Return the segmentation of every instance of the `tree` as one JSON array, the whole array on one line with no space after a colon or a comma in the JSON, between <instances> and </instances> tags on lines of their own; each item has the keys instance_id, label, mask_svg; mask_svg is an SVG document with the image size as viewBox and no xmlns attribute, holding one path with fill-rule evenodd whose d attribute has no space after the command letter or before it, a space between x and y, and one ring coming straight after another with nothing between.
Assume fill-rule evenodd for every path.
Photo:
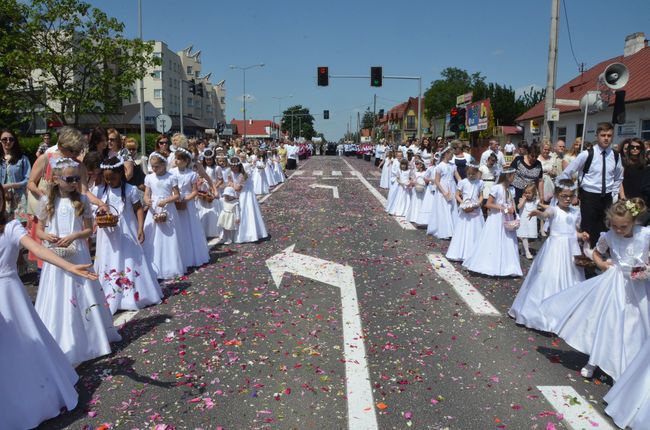
<instances>
[{"instance_id":1,"label":"tree","mask_svg":"<svg viewBox=\"0 0 650 430\"><path fill-rule=\"evenodd\" d=\"M281 121L282 126L282 130L289 131L291 138L301 136L308 140L314 137L316 134L315 130L313 126L314 118L310 113L308 108L304 108L300 105L296 105L288 108L284 111Z\"/></svg>"},{"instance_id":2,"label":"tree","mask_svg":"<svg viewBox=\"0 0 650 430\"><path fill-rule=\"evenodd\" d=\"M485 85L485 78L478 73L470 74L466 71L455 67L450 67L443 70L441 73L442 78L432 82L431 87L425 91L424 98L424 104L425 114L430 118L435 118L443 116L455 105L457 96L471 91L473 88Z\"/></svg>"},{"instance_id":3,"label":"tree","mask_svg":"<svg viewBox=\"0 0 650 430\"><path fill-rule=\"evenodd\" d=\"M374 121L375 119L375 113L371 112L369 108L367 108L362 118L361 125L362 129L372 129L375 123Z\"/></svg>"},{"instance_id":4,"label":"tree","mask_svg":"<svg viewBox=\"0 0 650 430\"><path fill-rule=\"evenodd\" d=\"M529 90L524 92L518 99L522 104L523 109L524 107L524 112L537 104L545 99L546 93L546 88L539 89L535 89L532 85Z\"/></svg>"},{"instance_id":5,"label":"tree","mask_svg":"<svg viewBox=\"0 0 650 430\"><path fill-rule=\"evenodd\" d=\"M88 4L78 0L31 0L23 30L28 40L28 44L21 54L14 57L12 66L20 69L22 76L30 76L25 84L29 89L28 93L31 104L41 106L50 117L65 124L78 125L82 114L116 112L121 108L123 100L131 96L133 83L144 76L149 66L159 63L159 59L152 56L153 44L135 39L128 39L123 36L124 24Z\"/></svg>"}]
</instances>

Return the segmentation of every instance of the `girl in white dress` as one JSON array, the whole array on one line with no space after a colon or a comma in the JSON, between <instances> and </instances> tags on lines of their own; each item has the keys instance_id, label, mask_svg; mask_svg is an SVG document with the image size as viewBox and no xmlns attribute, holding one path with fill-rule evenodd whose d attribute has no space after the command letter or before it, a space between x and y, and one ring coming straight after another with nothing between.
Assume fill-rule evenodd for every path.
<instances>
[{"instance_id":1,"label":"girl in white dress","mask_svg":"<svg viewBox=\"0 0 650 430\"><path fill-rule=\"evenodd\" d=\"M253 189L255 195L262 195L269 194L269 186L265 170L266 168L266 164L264 160L260 157L256 156L251 163L251 177Z\"/></svg>"},{"instance_id":2,"label":"girl in white dress","mask_svg":"<svg viewBox=\"0 0 650 430\"><path fill-rule=\"evenodd\" d=\"M178 214L174 204L179 198L178 181L177 177L166 170L166 157L154 151L149 158L149 164L153 172L145 177L145 203L150 209L147 213L144 226L145 241L143 245L146 257L150 261L158 279L170 279L181 276L185 273L186 268L181 257L179 239L176 225L178 221Z\"/></svg>"},{"instance_id":3,"label":"girl in white dress","mask_svg":"<svg viewBox=\"0 0 650 430\"><path fill-rule=\"evenodd\" d=\"M394 157L394 151L390 150L386 152L384 157L378 167L381 168L380 187L384 189L389 189L390 185L390 180L391 164Z\"/></svg>"},{"instance_id":4,"label":"girl in white dress","mask_svg":"<svg viewBox=\"0 0 650 430\"><path fill-rule=\"evenodd\" d=\"M240 210L238 197L233 187L226 187L223 194L224 206L219 218L219 225L223 232L221 242L225 244L231 244L236 238L237 231L240 223Z\"/></svg>"},{"instance_id":5,"label":"girl in white dress","mask_svg":"<svg viewBox=\"0 0 650 430\"><path fill-rule=\"evenodd\" d=\"M265 172L270 189L271 188L276 186L277 184L273 171L272 151L270 150L266 152L265 163Z\"/></svg>"},{"instance_id":6,"label":"girl in white dress","mask_svg":"<svg viewBox=\"0 0 650 430\"><path fill-rule=\"evenodd\" d=\"M273 149L272 154L273 173L276 184L283 183L285 179L280 159L277 152L277 149Z\"/></svg>"},{"instance_id":7,"label":"girl in white dress","mask_svg":"<svg viewBox=\"0 0 650 430\"><path fill-rule=\"evenodd\" d=\"M400 161L400 170L396 180L397 184L392 204L389 208L388 214L396 216L408 216L411 203L412 191L411 172L409 168L409 163L405 158Z\"/></svg>"},{"instance_id":8,"label":"girl in white dress","mask_svg":"<svg viewBox=\"0 0 650 430\"><path fill-rule=\"evenodd\" d=\"M244 170L240 159L233 156L230 160L230 165L231 171L228 183L239 195L240 213L240 222L236 238L234 243L240 243L255 242L268 236L260 208L252 188L252 182Z\"/></svg>"},{"instance_id":9,"label":"girl in white dress","mask_svg":"<svg viewBox=\"0 0 650 430\"><path fill-rule=\"evenodd\" d=\"M426 186L422 203L419 211L414 222L417 225L426 227L428 225L433 207L435 188L434 180L435 174L435 165L427 167L422 178Z\"/></svg>"},{"instance_id":10,"label":"girl in white dress","mask_svg":"<svg viewBox=\"0 0 650 430\"><path fill-rule=\"evenodd\" d=\"M511 185L515 174L514 169L506 169L501 174L498 182L492 189L488 201L485 205L489 214L472 253L464 260L463 265L467 270L491 276L522 276L518 250L516 232L506 228L505 222L512 222L516 214L514 200L514 189Z\"/></svg>"},{"instance_id":11,"label":"girl in white dress","mask_svg":"<svg viewBox=\"0 0 650 430\"><path fill-rule=\"evenodd\" d=\"M110 342L120 341L121 337L113 326L113 321L100 282L73 275L49 263L45 263L41 273L35 307L38 314L71 363L76 364L111 353ZM41 201L37 236L73 264L91 264L87 238L92 234L92 209L87 198L79 193L80 177L78 163L68 158L58 158L53 171L54 184L50 187L48 196Z\"/></svg>"},{"instance_id":12,"label":"girl in white dress","mask_svg":"<svg viewBox=\"0 0 650 430\"><path fill-rule=\"evenodd\" d=\"M527 216L532 217L538 217L549 220L550 228L550 234L540 249L508 313L517 323L536 330L549 331L549 327L545 318L540 309L543 300L580 282L585 281L584 270L574 264L574 256L582 254L577 239L588 241L588 233L579 231L580 219L580 210L571 206L571 202L575 194L577 187L571 180L563 180L556 184L555 195L558 201L557 206L548 207L543 213L534 208Z\"/></svg>"},{"instance_id":13,"label":"girl in white dress","mask_svg":"<svg viewBox=\"0 0 650 430\"><path fill-rule=\"evenodd\" d=\"M650 339L648 339L642 348L616 382L613 387L604 398L608 405L605 411L620 428L647 429L650 422L650 365Z\"/></svg>"},{"instance_id":14,"label":"girl in white dress","mask_svg":"<svg viewBox=\"0 0 650 430\"><path fill-rule=\"evenodd\" d=\"M136 187L126 183L123 161L117 158L111 158L100 165L103 172L104 185L94 187L92 193L108 205L110 212L119 214L118 224L114 227L97 229L95 268L112 314L119 309L128 310L135 310L160 303L163 295L150 262L145 256L142 244L144 240L144 213Z\"/></svg>"},{"instance_id":15,"label":"girl in white dress","mask_svg":"<svg viewBox=\"0 0 650 430\"><path fill-rule=\"evenodd\" d=\"M214 152L211 148L206 148L203 152L201 156L204 168L206 173L212 180L213 187L211 188L207 182L201 179L197 183L198 190L201 194L198 198L197 209L204 233L206 237L219 237L221 234L221 230L218 225L218 220L219 214L222 208L221 200L218 191L218 186L222 181L220 168L216 164Z\"/></svg>"},{"instance_id":16,"label":"girl in white dress","mask_svg":"<svg viewBox=\"0 0 650 430\"><path fill-rule=\"evenodd\" d=\"M538 235L537 218L528 216L531 212L536 210L540 202L537 196L537 187L535 183L530 183L525 186L522 197L519 200L517 207L519 211L519 216L520 224L517 230L517 237L521 239L523 249L526 258L530 260L533 258L530 252L529 245L529 239L537 239Z\"/></svg>"},{"instance_id":17,"label":"girl in white dress","mask_svg":"<svg viewBox=\"0 0 650 430\"><path fill-rule=\"evenodd\" d=\"M470 255L473 250L480 235L485 222L483 216L481 208L482 200L483 185L478 168L480 166L473 164L467 164L466 169L467 177L461 180L458 184L458 188L455 197L457 203L459 207L454 225L454 234L450 243L446 257L450 260L462 261Z\"/></svg>"},{"instance_id":18,"label":"girl in white dress","mask_svg":"<svg viewBox=\"0 0 650 430\"><path fill-rule=\"evenodd\" d=\"M454 215L457 208L455 196L456 192L456 181L462 180L456 170L456 165L449 163L453 156L452 147L451 146L444 149L440 154L441 160L434 170L434 181L436 192L433 197L433 203L427 229L427 233L439 239L450 239L454 232Z\"/></svg>"},{"instance_id":19,"label":"girl in white dress","mask_svg":"<svg viewBox=\"0 0 650 430\"><path fill-rule=\"evenodd\" d=\"M645 212L646 208L642 199L634 198L627 201L619 201L609 208L607 215L610 230L601 234L593 253L593 260L603 273L597 276L576 284L545 300L540 307L547 320L550 331L559 335L567 344L589 356L588 364L581 370L582 377L591 378L597 365L616 381L650 336L650 281L647 277L648 271L648 250L650 246L650 228L635 225L637 217ZM606 259L608 250L610 258Z\"/></svg>"},{"instance_id":20,"label":"girl in white dress","mask_svg":"<svg viewBox=\"0 0 650 430\"><path fill-rule=\"evenodd\" d=\"M77 406L78 396L74 386L79 377L36 312L18 274L17 261L21 245L48 264L57 266L76 278L96 281L98 276L85 270L92 264L72 264L35 242L17 219L7 222L4 191L0 186L0 334L0 368L4 369L0 385L0 429L26 429L35 427L45 420L58 416L63 407L72 410Z\"/></svg>"},{"instance_id":21,"label":"girl in white dress","mask_svg":"<svg viewBox=\"0 0 650 430\"><path fill-rule=\"evenodd\" d=\"M401 152L396 153L396 157L392 160L390 169L389 180L389 189L387 199L386 207L386 211L390 213L390 210L393 206L397 188L398 188L398 180L400 169L400 163L403 158Z\"/></svg>"},{"instance_id":22,"label":"girl in white dress","mask_svg":"<svg viewBox=\"0 0 650 430\"><path fill-rule=\"evenodd\" d=\"M408 216L408 221L414 223L417 221L419 213L420 213L426 192L427 185L424 178L426 171L424 163L421 159L416 162L416 169L413 175L413 187L411 193L411 204Z\"/></svg>"},{"instance_id":23,"label":"girl in white dress","mask_svg":"<svg viewBox=\"0 0 650 430\"><path fill-rule=\"evenodd\" d=\"M190 169L190 165L192 158L191 152L182 148L178 148L176 152L176 167L171 169L171 173L176 176L180 195L179 201L176 205L178 216L178 221L176 225L177 232L179 236L180 251L182 256L183 262L186 267L197 267L209 262L210 258L206 238L199 217L195 201L198 191L198 176L196 172Z\"/></svg>"},{"instance_id":24,"label":"girl in white dress","mask_svg":"<svg viewBox=\"0 0 650 430\"><path fill-rule=\"evenodd\" d=\"M495 185L499 175L499 168L497 164L497 158L496 154L492 153L488 157L485 165L480 165L479 169L481 174L481 178L484 183L483 198L486 202L489 197L490 192L493 185Z\"/></svg>"}]
</instances>

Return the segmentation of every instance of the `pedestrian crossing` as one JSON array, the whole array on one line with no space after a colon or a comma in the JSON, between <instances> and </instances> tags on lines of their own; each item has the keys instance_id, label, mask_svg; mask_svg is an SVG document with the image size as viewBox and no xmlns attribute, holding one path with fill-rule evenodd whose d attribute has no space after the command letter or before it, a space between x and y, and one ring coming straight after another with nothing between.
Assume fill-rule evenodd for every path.
<instances>
[{"instance_id":1,"label":"pedestrian crossing","mask_svg":"<svg viewBox=\"0 0 650 430\"><path fill-rule=\"evenodd\" d=\"M356 173L352 171L346 171L334 170L330 171L316 170L311 171L305 170L296 170L293 174L297 176L312 177L319 177L332 178L357 177ZM368 174L372 177L377 178L381 177L381 173L372 171Z\"/></svg>"}]
</instances>

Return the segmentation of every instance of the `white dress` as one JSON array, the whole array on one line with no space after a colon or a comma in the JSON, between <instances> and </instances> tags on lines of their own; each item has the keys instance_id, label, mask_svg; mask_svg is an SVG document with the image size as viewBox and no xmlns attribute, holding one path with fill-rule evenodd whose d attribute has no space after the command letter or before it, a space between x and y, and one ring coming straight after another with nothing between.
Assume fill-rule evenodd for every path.
<instances>
[{"instance_id":1,"label":"white dress","mask_svg":"<svg viewBox=\"0 0 650 430\"><path fill-rule=\"evenodd\" d=\"M446 239L451 238L454 232L454 228L455 214L457 206L455 198L456 188L455 176L456 166L447 162L442 162L435 167L434 175L439 174L441 187L451 195L451 200L447 201L442 191L437 190L433 197L432 208L428 222L427 233L434 236L439 239Z\"/></svg>"},{"instance_id":2,"label":"white dress","mask_svg":"<svg viewBox=\"0 0 650 430\"><path fill-rule=\"evenodd\" d=\"M433 206L435 190L435 184L433 183L435 168L435 166L429 166L425 172L423 179L430 181L426 188L421 206L416 218L413 222L418 225L427 226L430 219Z\"/></svg>"},{"instance_id":3,"label":"white dress","mask_svg":"<svg viewBox=\"0 0 650 430\"><path fill-rule=\"evenodd\" d=\"M530 211L536 210L539 203L538 198L533 201L526 201L521 209L519 213L520 226L517 230L517 237L520 238L536 239L538 236L538 221L536 217L529 218Z\"/></svg>"},{"instance_id":4,"label":"white dress","mask_svg":"<svg viewBox=\"0 0 650 430\"><path fill-rule=\"evenodd\" d=\"M545 211L553 215L549 218L550 234L540 249L508 313L517 323L533 329L544 331L550 330L544 315L540 310L541 303L546 299L564 290L585 279L583 268L577 267L574 263L574 256L581 254L581 252L576 235L580 222L580 209L570 207L568 211L557 208L549 208Z\"/></svg>"},{"instance_id":5,"label":"white dress","mask_svg":"<svg viewBox=\"0 0 650 430\"><path fill-rule=\"evenodd\" d=\"M411 193L411 203L408 216L407 218L409 222L416 223L419 214L421 210L424 199L427 192L427 187L424 181L424 176L426 173L426 171L417 172L417 171L413 174L415 181L416 185L425 187L423 191L417 191L415 187L412 188Z\"/></svg>"},{"instance_id":6,"label":"white dress","mask_svg":"<svg viewBox=\"0 0 650 430\"><path fill-rule=\"evenodd\" d=\"M410 178L410 170L400 170L397 179L397 186L394 192L394 197L393 202L389 210L389 215L402 216L408 216L410 207L412 191L409 186Z\"/></svg>"},{"instance_id":7,"label":"white dress","mask_svg":"<svg viewBox=\"0 0 650 430\"><path fill-rule=\"evenodd\" d=\"M269 186L268 181L265 170L265 164L263 160L258 160L253 163L250 174L252 182L253 192L254 190L255 195L263 195L269 193Z\"/></svg>"},{"instance_id":8,"label":"white dress","mask_svg":"<svg viewBox=\"0 0 650 430\"><path fill-rule=\"evenodd\" d=\"M240 219L240 215L239 202L235 200L229 202L224 200L224 207L219 217L219 226L224 230L237 230L238 226L238 220Z\"/></svg>"},{"instance_id":9,"label":"white dress","mask_svg":"<svg viewBox=\"0 0 650 430\"><path fill-rule=\"evenodd\" d=\"M208 202L197 197L197 209L203 230L206 237L219 237L221 234L221 230L218 225L218 220L219 214L222 208L222 202L220 198L219 199L215 198L212 202ZM217 183L221 178L221 167L214 165L216 166L206 166L205 171L210 177L213 183ZM199 191L210 191L208 184L204 182L199 186Z\"/></svg>"},{"instance_id":10,"label":"white dress","mask_svg":"<svg viewBox=\"0 0 650 430\"><path fill-rule=\"evenodd\" d=\"M267 158L266 162L265 163L265 172L269 186L269 187L273 187L277 185L273 171L273 163L271 159L272 158Z\"/></svg>"},{"instance_id":11,"label":"white dress","mask_svg":"<svg viewBox=\"0 0 650 430\"><path fill-rule=\"evenodd\" d=\"M137 188L129 184L124 184L125 198L122 202L122 188L94 187L92 193L103 201L114 207L120 216L118 226L111 228L97 228L96 251L94 269L98 275L112 315L119 309L130 310L137 310L151 305L160 303L163 295L150 262L145 256L143 248L137 238L137 217L132 206L140 202Z\"/></svg>"},{"instance_id":12,"label":"white dress","mask_svg":"<svg viewBox=\"0 0 650 430\"><path fill-rule=\"evenodd\" d=\"M242 174L231 172L232 182L243 186L239 192L240 216L240 222L235 242L240 243L255 242L268 236L267 232L260 208L252 188L252 183L251 178L245 179Z\"/></svg>"},{"instance_id":13,"label":"white dress","mask_svg":"<svg viewBox=\"0 0 650 430\"><path fill-rule=\"evenodd\" d=\"M616 381L650 336L650 280L634 280L630 278L631 269L648 263L648 249L650 245L650 227L634 226L632 238L626 238L609 231L601 234L596 247L602 256L609 249L613 266L602 274L579 283L549 298L542 303L541 310L547 320L551 331L558 334L570 346L590 356L589 363L598 366Z\"/></svg>"},{"instance_id":14,"label":"white dress","mask_svg":"<svg viewBox=\"0 0 650 430\"><path fill-rule=\"evenodd\" d=\"M621 428L631 427L633 429L647 429L650 421L650 340L647 340L643 347L604 398L608 405L605 411L614 421Z\"/></svg>"},{"instance_id":15,"label":"white dress","mask_svg":"<svg viewBox=\"0 0 650 430\"><path fill-rule=\"evenodd\" d=\"M389 189L390 185L390 181L391 165L393 160L385 158L382 167L381 175L380 180L380 188L387 189Z\"/></svg>"},{"instance_id":16,"label":"white dress","mask_svg":"<svg viewBox=\"0 0 650 430\"><path fill-rule=\"evenodd\" d=\"M110 343L120 341L121 337L113 325L112 317L100 282L73 275L51 264L44 262L40 278L35 308L41 319L71 363L76 364L111 353ZM43 222L45 231L60 237L84 230L83 219L75 215L75 209L70 198L57 198L55 205L55 212L51 220L44 219L44 200L38 222ZM79 239L73 242L78 251L66 259L75 264L92 264L87 239ZM83 218L93 218L92 210L86 196L80 196L84 206Z\"/></svg>"},{"instance_id":17,"label":"white dress","mask_svg":"<svg viewBox=\"0 0 650 430\"><path fill-rule=\"evenodd\" d=\"M388 213L390 213L394 204L395 197L398 186L399 172L400 174L399 162L394 161L391 163L391 167L389 179L389 189L387 199L386 208L385 208Z\"/></svg>"},{"instance_id":18,"label":"white dress","mask_svg":"<svg viewBox=\"0 0 650 430\"><path fill-rule=\"evenodd\" d=\"M282 170L282 166L280 160L278 156L273 156L272 160L273 164L273 173L275 181L278 184L283 183L285 179L284 174Z\"/></svg>"},{"instance_id":19,"label":"white dress","mask_svg":"<svg viewBox=\"0 0 650 430\"><path fill-rule=\"evenodd\" d=\"M159 176L154 173L145 176L145 186L151 190L151 201L152 207L146 214L144 229L145 237L144 248L146 257L150 261L158 279L170 279L181 276L185 273L186 267L183 262L181 255L179 232L177 229L178 213L173 203L168 204L163 208L157 207L157 202L171 196L173 187L178 187L178 178L169 172ZM154 211L158 212L167 211L167 221L159 223L155 222L153 217Z\"/></svg>"},{"instance_id":20,"label":"white dress","mask_svg":"<svg viewBox=\"0 0 650 430\"><path fill-rule=\"evenodd\" d=\"M177 209L178 215L177 229L179 236L180 251L185 267L197 267L209 262L210 258L206 238L199 217L196 205L196 198L186 202L186 209ZM171 173L177 176L178 186L180 194L182 200L193 191L193 185L197 183L198 177L197 173L189 169L181 171L177 168L172 168Z\"/></svg>"},{"instance_id":21,"label":"white dress","mask_svg":"<svg viewBox=\"0 0 650 430\"><path fill-rule=\"evenodd\" d=\"M453 235L446 256L450 260L456 260L461 261L467 258L472 252L480 235L485 222L482 211L480 207L476 207L470 214L459 208L457 209ZM463 202L479 205L482 199L483 181L479 179L472 181L465 177L458 184L458 189L461 193Z\"/></svg>"},{"instance_id":22,"label":"white dress","mask_svg":"<svg viewBox=\"0 0 650 430\"><path fill-rule=\"evenodd\" d=\"M3 371L0 387L0 429L25 429L37 427L41 422L59 415L62 407L72 410L77 406L78 396L74 386L79 377L36 312L18 275L16 263L19 254L21 238L28 234L19 221L14 220L7 223L0 237L0 367Z\"/></svg>"},{"instance_id":23,"label":"white dress","mask_svg":"<svg viewBox=\"0 0 650 430\"><path fill-rule=\"evenodd\" d=\"M470 271L491 276L522 276L516 232L506 229L504 225L506 218L504 212L491 209L474 249L470 256L463 261L463 266ZM494 199L495 204L513 207L514 187L509 187L508 193L502 184L498 184L493 187L490 194Z\"/></svg>"}]
</instances>

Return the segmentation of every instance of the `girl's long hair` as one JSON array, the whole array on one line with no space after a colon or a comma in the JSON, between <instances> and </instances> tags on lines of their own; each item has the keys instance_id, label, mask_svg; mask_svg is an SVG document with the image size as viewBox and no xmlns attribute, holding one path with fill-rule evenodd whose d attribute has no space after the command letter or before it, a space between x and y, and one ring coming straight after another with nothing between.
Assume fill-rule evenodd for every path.
<instances>
[{"instance_id":1,"label":"girl's long hair","mask_svg":"<svg viewBox=\"0 0 650 430\"><path fill-rule=\"evenodd\" d=\"M18 163L21 159L23 155L23 152L20 146L18 136L12 131L8 129L0 129L0 134L7 133L11 135L14 139L14 143L10 151L10 156L9 163L14 164ZM0 155L5 155L2 146L0 146Z\"/></svg>"}]
</instances>

